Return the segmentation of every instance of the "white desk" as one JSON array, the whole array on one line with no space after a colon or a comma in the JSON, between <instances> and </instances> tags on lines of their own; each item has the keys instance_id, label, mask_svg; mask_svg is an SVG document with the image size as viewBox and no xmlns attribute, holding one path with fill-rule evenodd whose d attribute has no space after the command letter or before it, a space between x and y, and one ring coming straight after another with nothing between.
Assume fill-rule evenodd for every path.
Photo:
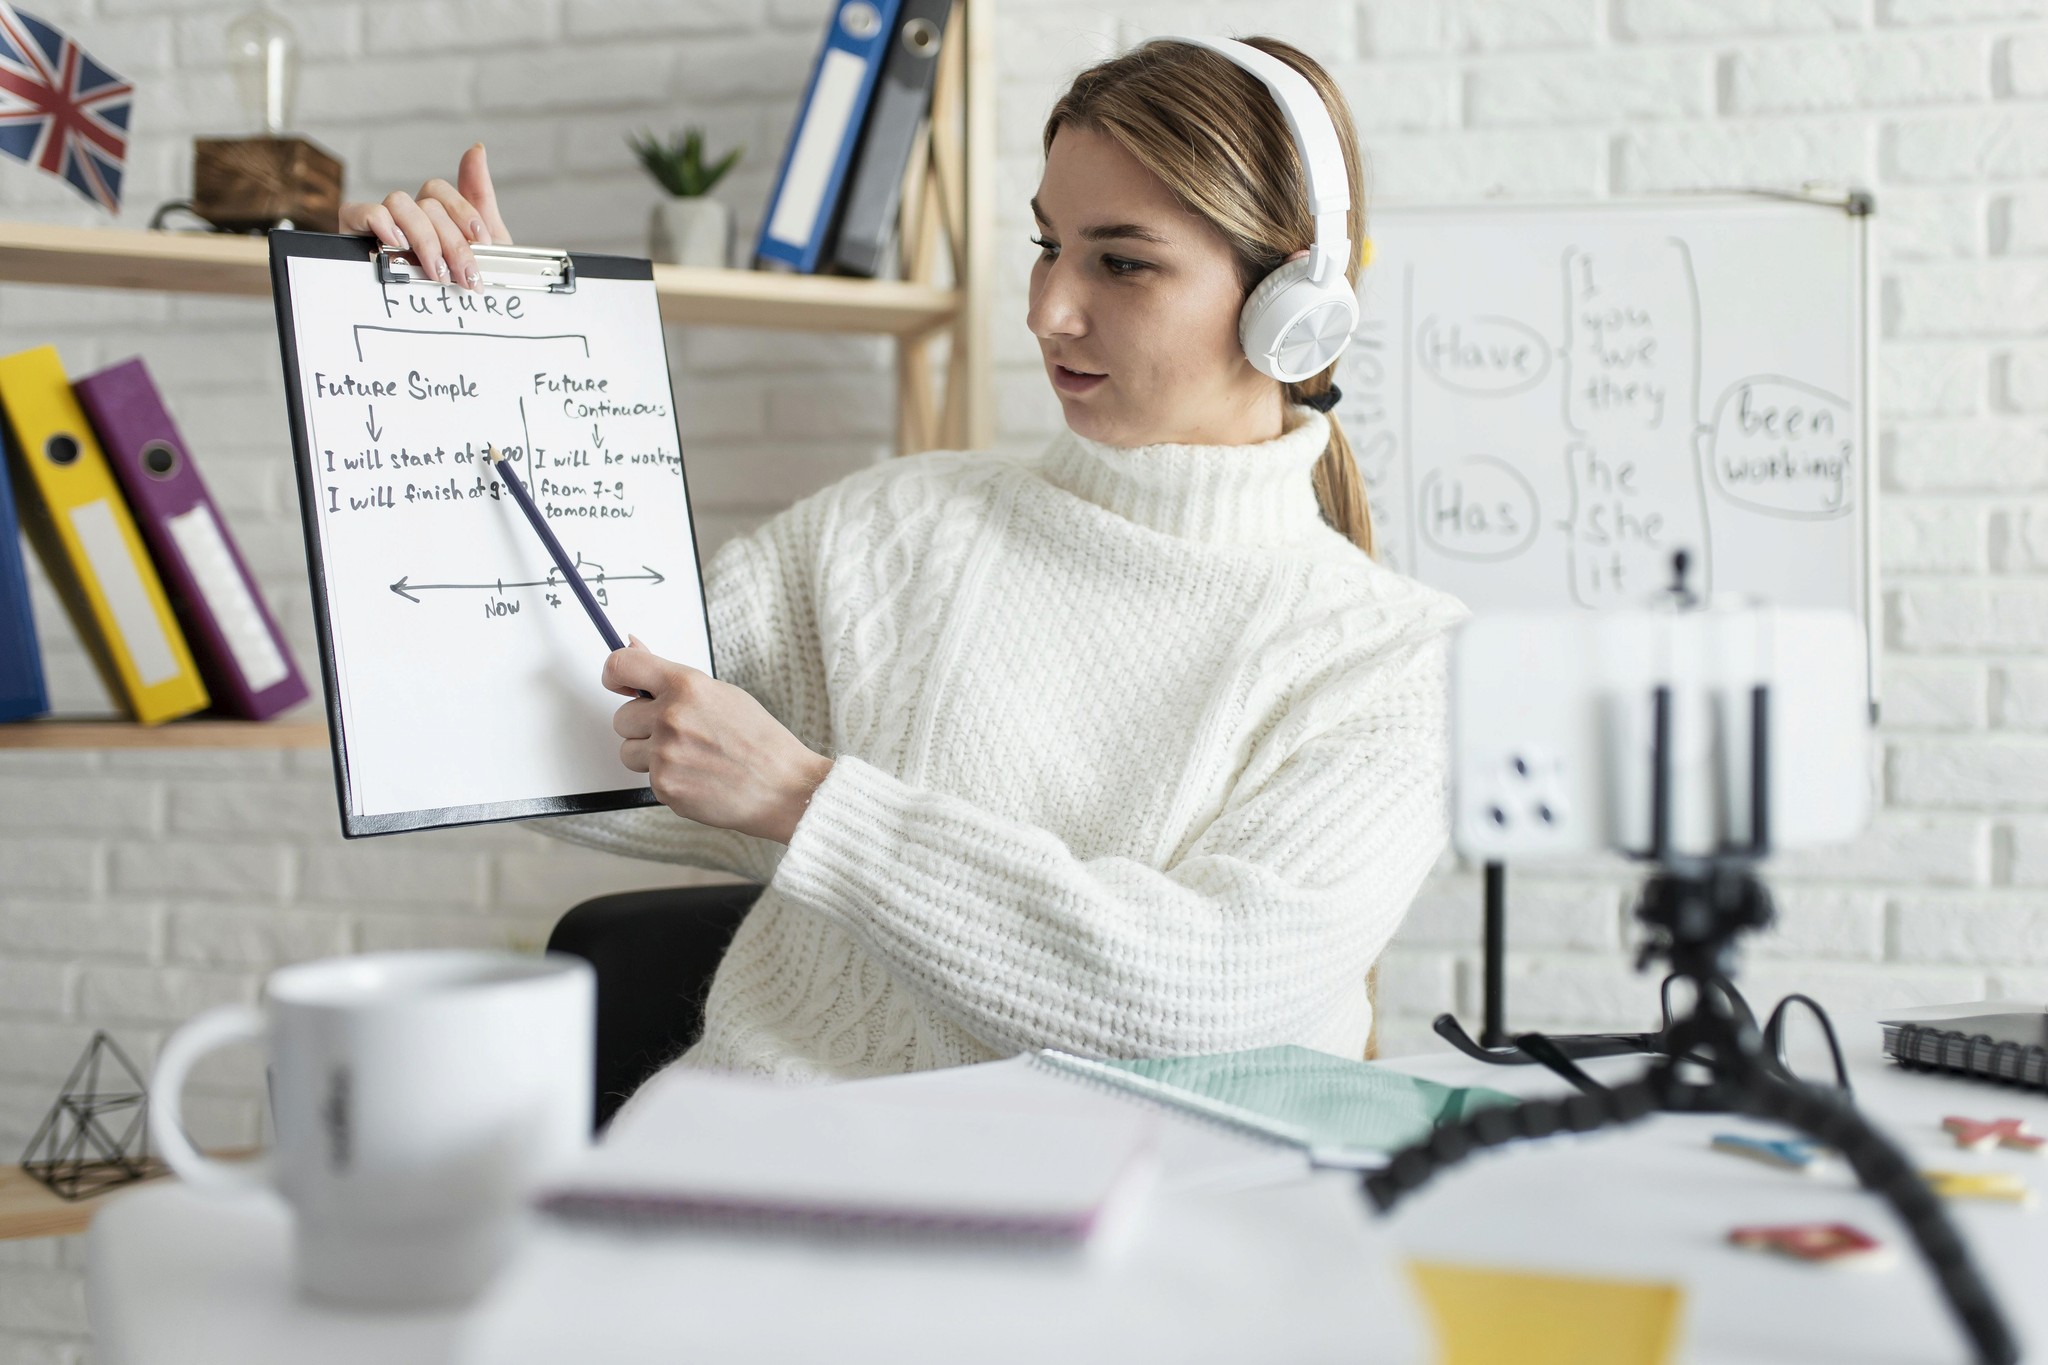
<instances>
[{"instance_id":1,"label":"white desk","mask_svg":"<svg viewBox=\"0 0 2048 1365\"><path fill-rule=\"evenodd\" d=\"M733 1361L814 1359L825 1342L837 1360L1086 1359L1365 1361L1415 1358L1411 1315L1384 1240L1412 1255L1517 1268L1676 1280L1687 1286L1686 1359L1696 1365L1839 1361L1859 1365L1966 1360L1966 1347L1919 1261L1886 1211L1842 1171L1802 1178L1706 1150L1713 1132L1774 1130L1732 1118L1659 1116L1626 1130L1487 1153L1442 1176L1382 1222L1363 1217L1344 1176L1156 1205L1137 1242L1109 1275L1083 1276L1051 1264L847 1253L786 1243L583 1243L559 1231L542 1237L479 1308L465 1314L350 1315L301 1305L290 1295L285 1213L267 1198L226 1206L170 1185L120 1195L92 1226L89 1299L101 1365L208 1365L245 1360L423 1362L459 1359L501 1365L564 1359ZM1870 1020L1844 1019L1845 1041L1864 1107L1926 1167L2021 1170L2048 1196L2048 1161L2013 1153L1959 1153L1937 1126L1942 1115L2021 1116L2048 1133L2048 1099L1989 1085L1899 1072L1880 1060ZM2048 1210L1951 1205L2023 1341L2048 1342ZM1732 1225L1814 1220L1850 1221L1900 1245L1890 1269L1817 1268L1735 1250L1722 1241ZM1432 1055L1388 1064L1413 1074L1534 1093L1560 1090L1548 1074ZM1639 1065L1624 1060L1595 1067L1612 1079Z\"/></svg>"},{"instance_id":2,"label":"white desk","mask_svg":"<svg viewBox=\"0 0 2048 1365\"><path fill-rule=\"evenodd\" d=\"M1715 1132L1786 1136L1783 1128L1731 1117L1657 1115L1625 1130L1505 1148L1469 1160L1397 1206L1392 1219L1395 1241L1413 1255L1467 1262L1680 1282L1687 1290L1684 1359L1695 1365L1904 1364L1970 1360L1969 1348L1903 1229L1877 1199L1859 1190L1845 1167L1803 1177L1707 1149ZM2009 1170L2026 1175L2045 1201L2041 1210L1959 1201L1948 1206L1995 1290L2014 1330L2036 1360L2048 1343L2048 1160L2009 1152L1963 1153L1939 1127L1942 1116L2021 1117L2048 1134L2048 1097L1981 1082L1903 1071L1883 1060L1875 1019L1836 1016L1860 1107L1924 1169ZM1723 1239L1732 1226L1847 1221L1890 1243L1899 1253L1888 1269L1809 1265L1728 1247ZM1432 1059L1391 1062L1398 1069L1460 1084L1489 1084L1519 1093L1560 1094L1561 1084L1541 1070ZM1631 1074L1641 1063L1600 1061L1587 1068L1607 1081Z\"/></svg>"}]
</instances>

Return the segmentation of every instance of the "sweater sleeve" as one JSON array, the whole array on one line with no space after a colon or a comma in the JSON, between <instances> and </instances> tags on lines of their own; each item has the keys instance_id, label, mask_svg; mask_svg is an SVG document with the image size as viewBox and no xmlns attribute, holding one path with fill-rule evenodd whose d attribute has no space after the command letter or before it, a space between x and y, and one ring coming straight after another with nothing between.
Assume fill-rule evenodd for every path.
<instances>
[{"instance_id":1,"label":"sweater sleeve","mask_svg":"<svg viewBox=\"0 0 2048 1365\"><path fill-rule=\"evenodd\" d=\"M1048 831L986 811L960 796L914 788L856 757L842 756L816 792L775 874L776 889L842 924L885 962L895 978L992 1047L1008 1052L1049 1045L1098 1056L1191 1054L1256 1047L1310 1037L1357 993L1447 839L1444 640L1435 634L1383 664L1339 715L1252 764L1212 820L1166 867L1124 857L1082 858Z\"/></svg>"},{"instance_id":2,"label":"sweater sleeve","mask_svg":"<svg viewBox=\"0 0 2048 1365\"><path fill-rule=\"evenodd\" d=\"M820 542L830 518L829 488L793 505L750 534L732 539L713 556L705 576L705 595L716 677L746 690L811 749L829 752L829 710L816 615L816 574ZM622 855L730 872L757 881L768 882L786 849L782 844L691 821L658 804L625 811L559 817L531 822L535 829L552 837Z\"/></svg>"}]
</instances>

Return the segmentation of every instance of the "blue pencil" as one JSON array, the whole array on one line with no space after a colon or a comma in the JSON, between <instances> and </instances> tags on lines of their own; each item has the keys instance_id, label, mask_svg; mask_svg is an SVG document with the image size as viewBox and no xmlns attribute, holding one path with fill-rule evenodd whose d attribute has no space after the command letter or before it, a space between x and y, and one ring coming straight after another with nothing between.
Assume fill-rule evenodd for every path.
<instances>
[{"instance_id":1,"label":"blue pencil","mask_svg":"<svg viewBox=\"0 0 2048 1365\"><path fill-rule=\"evenodd\" d=\"M492 445L486 445L487 452L494 470L504 481L514 500L520 507L542 541L571 590L611 650L626 649L626 644L611 624L532 498L510 462ZM644 690L636 689L643 698L652 696Z\"/></svg>"}]
</instances>

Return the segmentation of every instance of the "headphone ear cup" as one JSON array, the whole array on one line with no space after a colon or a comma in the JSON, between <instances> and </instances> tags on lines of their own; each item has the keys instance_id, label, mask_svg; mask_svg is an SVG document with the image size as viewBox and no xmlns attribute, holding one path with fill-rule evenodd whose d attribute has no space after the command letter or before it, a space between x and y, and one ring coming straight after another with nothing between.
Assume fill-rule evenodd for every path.
<instances>
[{"instance_id":1,"label":"headphone ear cup","mask_svg":"<svg viewBox=\"0 0 2048 1365\"><path fill-rule=\"evenodd\" d=\"M1245 301L1240 316L1240 342L1254 368L1282 382L1297 382L1318 373L1338 357L1347 346L1358 321L1356 293L1342 271L1320 285L1310 280L1311 256L1282 264L1260 282Z\"/></svg>"}]
</instances>

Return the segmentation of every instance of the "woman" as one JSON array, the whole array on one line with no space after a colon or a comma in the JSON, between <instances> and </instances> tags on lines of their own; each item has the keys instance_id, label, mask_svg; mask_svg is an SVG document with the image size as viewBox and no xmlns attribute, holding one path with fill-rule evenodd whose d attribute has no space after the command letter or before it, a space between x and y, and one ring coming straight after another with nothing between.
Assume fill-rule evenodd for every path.
<instances>
[{"instance_id":1,"label":"woman","mask_svg":"<svg viewBox=\"0 0 2048 1365\"><path fill-rule=\"evenodd\" d=\"M1108 1056L1202 1053L1290 1042L1359 1057L1372 1025L1365 978L1445 842L1443 636L1462 606L1373 562L1367 509L1348 447L1327 409L1331 371L1286 386L1252 368L1238 342L1238 312L1250 286L1313 239L1300 158L1279 108L1259 80L1213 51L1161 39L1081 73L1047 119L1028 316L1068 429L1038 456L932 452L856 472L719 550L706 578L720 682L635 646L609 656L604 685L654 694L618 708L622 762L649 775L661 807L549 821L547 832L620 853L733 871L766 884L710 988L704 1034L682 1063L805 1077L850 1077L987 1060L1043 1045ZM478 146L465 155L459 181L348 208L343 229L370 232L463 280L471 240L507 241ZM1286 43L1252 39L1310 79L1336 121L1351 189L1350 240L1364 236L1359 157L1343 97L1319 65Z\"/></svg>"}]
</instances>

